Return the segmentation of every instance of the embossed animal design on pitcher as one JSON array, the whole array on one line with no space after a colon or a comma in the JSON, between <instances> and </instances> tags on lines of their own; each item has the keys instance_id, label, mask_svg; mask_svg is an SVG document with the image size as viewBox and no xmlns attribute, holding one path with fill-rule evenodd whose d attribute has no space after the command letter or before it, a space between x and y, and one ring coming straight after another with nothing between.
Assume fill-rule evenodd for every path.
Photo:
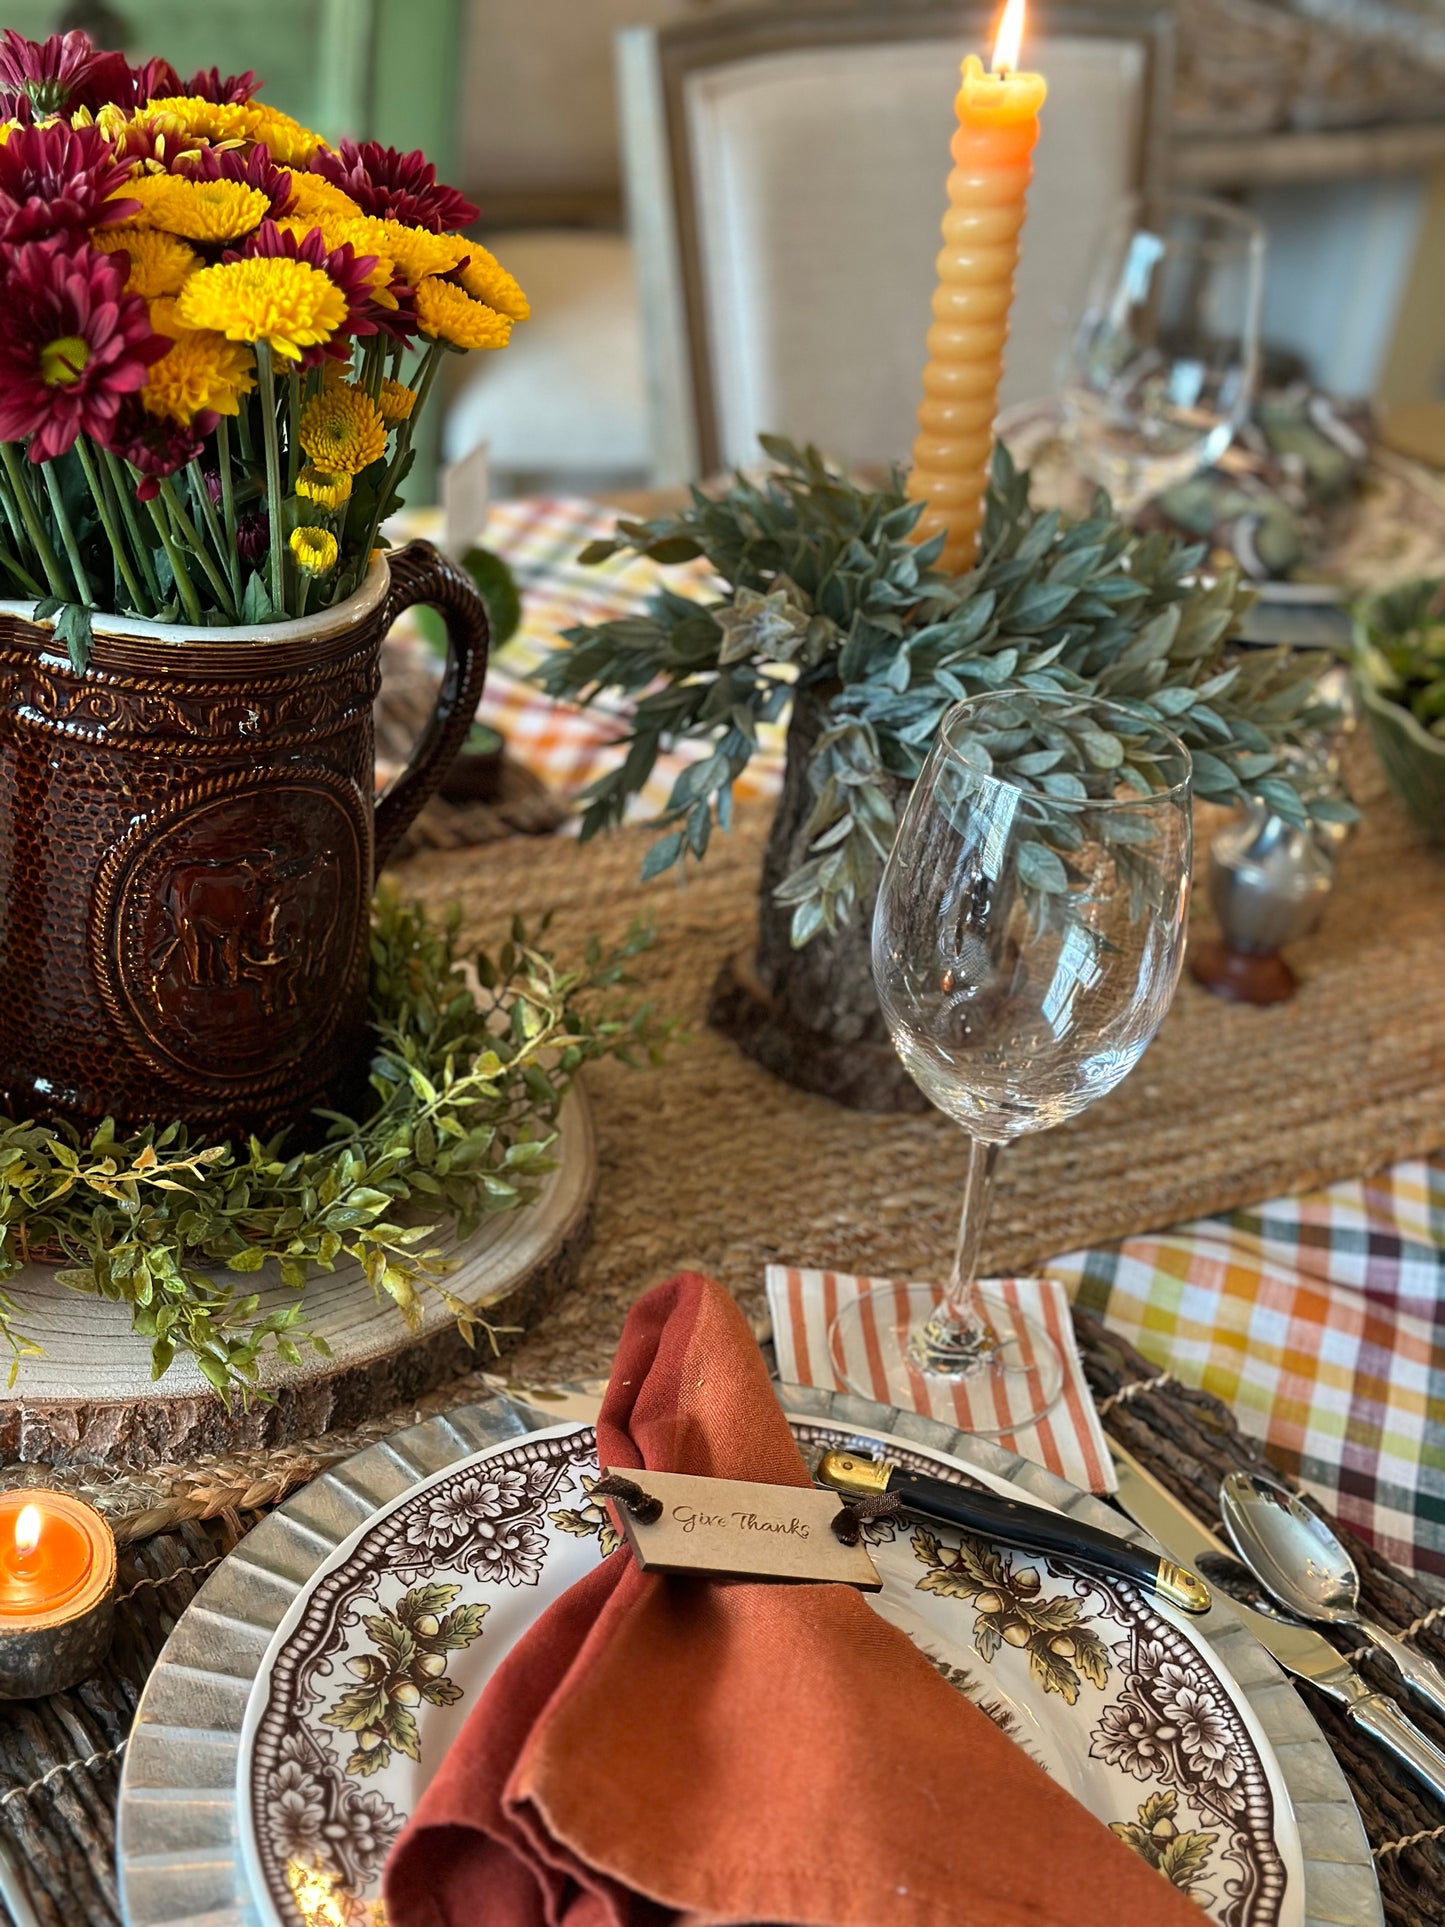
<instances>
[{"instance_id":1,"label":"embossed animal design on pitcher","mask_svg":"<svg viewBox=\"0 0 1445 1927\"><path fill-rule=\"evenodd\" d=\"M175 864L163 888L166 936L153 960L157 999L165 1009L196 988L249 992L256 1016L269 1018L296 1005L301 989L315 978L328 956L340 908L341 863L337 851L324 849L300 857L282 858L270 850L253 851L231 859L203 859Z\"/></svg>"}]
</instances>

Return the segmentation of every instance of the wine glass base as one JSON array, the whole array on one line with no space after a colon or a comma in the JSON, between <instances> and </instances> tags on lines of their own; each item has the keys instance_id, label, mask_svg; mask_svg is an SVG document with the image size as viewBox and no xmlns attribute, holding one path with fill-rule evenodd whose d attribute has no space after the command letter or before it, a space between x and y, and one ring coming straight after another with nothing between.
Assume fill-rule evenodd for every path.
<instances>
[{"instance_id":1,"label":"wine glass base","mask_svg":"<svg viewBox=\"0 0 1445 1927\"><path fill-rule=\"evenodd\" d=\"M1017 1431L1045 1416L1063 1395L1064 1363L1057 1346L1043 1326L985 1287L980 1293L990 1333L953 1343L936 1319L939 1292L930 1285L910 1285L865 1294L839 1311L829 1332L830 1359L837 1375L856 1394L917 1410L938 1412L938 1394L946 1396L946 1410L961 1430L985 1437Z\"/></svg>"}]
</instances>

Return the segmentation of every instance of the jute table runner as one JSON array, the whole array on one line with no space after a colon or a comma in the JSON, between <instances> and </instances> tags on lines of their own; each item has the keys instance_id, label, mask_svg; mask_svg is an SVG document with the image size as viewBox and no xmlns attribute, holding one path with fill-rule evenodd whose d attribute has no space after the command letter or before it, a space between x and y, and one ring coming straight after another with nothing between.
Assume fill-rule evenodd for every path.
<instances>
[{"instance_id":1,"label":"jute table runner","mask_svg":"<svg viewBox=\"0 0 1445 1927\"><path fill-rule=\"evenodd\" d=\"M711 1271L760 1315L764 1266L773 1261L897 1277L934 1275L951 1246L962 1166L962 1135L941 1116L879 1116L849 1112L780 1084L705 1024L707 995L721 960L752 941L757 871L769 813L746 809L685 881L637 882L648 833L628 830L594 842L519 839L474 851L420 854L400 872L402 887L436 906L460 902L466 935L493 937L516 911L533 922L554 911L551 941L563 952L593 929L616 936L639 914L653 920L657 943L636 967L645 992L687 1027L661 1067L634 1071L608 1064L591 1073L602 1165L595 1236L574 1295L514 1355L521 1375L541 1379L604 1373L627 1305L650 1284L683 1265ZM1120 1089L1069 1124L1020 1142L1005 1155L983 1257L987 1272L1016 1271L1051 1255L1378 1169L1445 1140L1445 858L1427 849L1386 794L1371 760L1356 758L1355 788L1366 817L1341 858L1338 883L1320 931L1290 953L1302 985L1293 1002L1262 1011L1223 1004L1185 978L1159 1038ZM1194 915L1208 922L1201 889Z\"/></svg>"}]
</instances>

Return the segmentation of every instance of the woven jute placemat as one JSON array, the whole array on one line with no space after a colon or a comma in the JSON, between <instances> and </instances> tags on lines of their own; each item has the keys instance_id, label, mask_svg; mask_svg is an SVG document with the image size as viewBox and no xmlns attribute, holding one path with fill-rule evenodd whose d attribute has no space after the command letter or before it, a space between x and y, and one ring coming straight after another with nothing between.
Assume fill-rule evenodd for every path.
<instances>
[{"instance_id":1,"label":"woven jute placemat","mask_svg":"<svg viewBox=\"0 0 1445 1927\"><path fill-rule=\"evenodd\" d=\"M104 1675L51 1700L6 1708L0 1730L0 1886L18 1893L41 1927L119 1927L120 1911L114 1864L114 1815L125 1742L140 1692L173 1625L205 1579L259 1514L225 1507L211 1521L186 1520L123 1550L117 1638ZM1205 1520L1216 1520L1214 1496L1225 1469L1261 1462L1223 1405L1173 1382L1085 1314L1075 1314L1085 1369L1109 1430ZM1303 1689L1351 1784L1372 1843L1390 1927L1437 1927L1445 1917L1445 1817L1393 1762L1337 1716L1331 1705ZM1409 1635L1437 1661L1445 1662L1445 1607L1339 1527L1362 1569L1365 1606L1375 1617ZM1444 1745L1445 1723L1412 1699L1410 1714ZM1388 1671L1366 1658L1358 1661L1377 1686L1394 1690ZM453 1399L477 1398L484 1387L457 1387ZM416 1413L390 1414L391 1428L412 1421ZM439 1409L441 1394L422 1409Z\"/></svg>"}]
</instances>

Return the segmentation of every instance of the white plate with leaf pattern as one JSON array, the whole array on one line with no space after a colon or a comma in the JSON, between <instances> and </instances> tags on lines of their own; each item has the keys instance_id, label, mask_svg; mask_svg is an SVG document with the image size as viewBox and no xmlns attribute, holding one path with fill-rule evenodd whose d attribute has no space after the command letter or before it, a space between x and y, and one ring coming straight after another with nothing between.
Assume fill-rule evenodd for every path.
<instances>
[{"instance_id":1,"label":"white plate with leaf pattern","mask_svg":"<svg viewBox=\"0 0 1445 1927\"><path fill-rule=\"evenodd\" d=\"M385 1853L490 1671L554 1593L601 1557L601 1514L587 1502L591 1438L497 1397L432 1417L325 1471L268 1515L216 1569L178 1622L147 1682L127 1746L119 1801L117 1863L128 1927L274 1927L281 1921L380 1927L375 1899ZM1013 1734L1096 1813L1171 1871L1227 1927L1382 1927L1383 1915L1368 1842L1340 1767L1299 1697L1224 1603L1189 1626L1152 1608L1130 1586L1102 1587L1042 1562L1007 1554L1000 1566L959 1560L960 1535L936 1533L915 1545L913 1528L880 1534L881 1610L902 1624L955 1680L1013 1722ZM1024 1497L1133 1538L1145 1537L1099 1501L991 1442L850 1395L789 1386L779 1393L806 1450L871 1438L908 1463ZM402 1686L387 1704L411 1712L416 1728L346 1698L359 1687ZM358 1752L373 1771L347 1770ZM426 1585L457 1590L418 1597Z\"/></svg>"},{"instance_id":2,"label":"white plate with leaf pattern","mask_svg":"<svg viewBox=\"0 0 1445 1927\"><path fill-rule=\"evenodd\" d=\"M373 1920L385 1855L496 1666L541 1612L616 1544L604 1508L588 1496L598 1471L592 1430L566 1425L475 1456L414 1489L359 1529L321 1567L280 1626L251 1698L240 1747L241 1842L263 1920L305 1927L323 1900ZM1249 1705L1182 1620L1126 1582L1096 1577L947 1531L891 1519L868 1529L885 1588L872 1602L1051 1775L1225 1927L1298 1927L1303 1920L1301 1851L1284 1783ZM801 1419L794 1426L804 1450L841 1444L859 1434ZM977 1478L930 1453L887 1440L888 1452L919 1469Z\"/></svg>"}]
</instances>

